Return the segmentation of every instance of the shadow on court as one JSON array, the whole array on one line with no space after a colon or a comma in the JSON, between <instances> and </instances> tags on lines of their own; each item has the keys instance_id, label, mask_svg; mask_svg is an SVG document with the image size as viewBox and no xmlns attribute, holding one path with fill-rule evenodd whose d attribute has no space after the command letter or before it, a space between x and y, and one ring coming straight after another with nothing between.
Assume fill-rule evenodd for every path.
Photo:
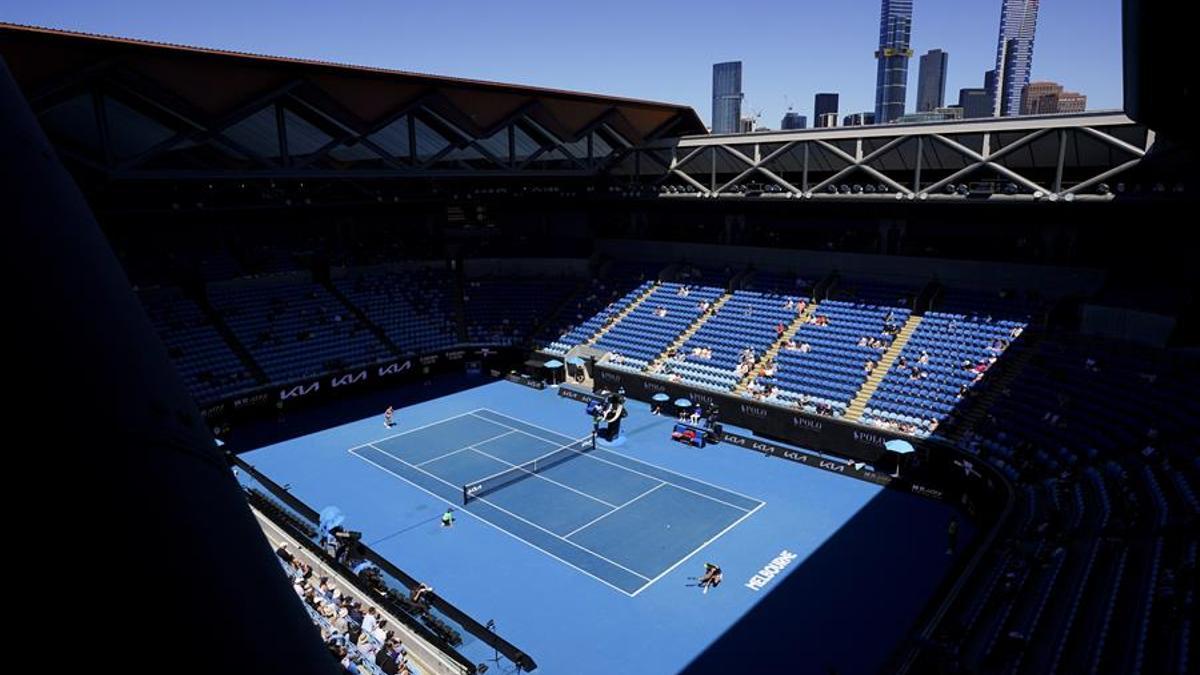
<instances>
[{"instance_id":1,"label":"shadow on court","mask_svg":"<svg viewBox=\"0 0 1200 675\"><path fill-rule=\"evenodd\" d=\"M946 555L946 525L953 512L947 505L892 490L883 490L798 566L781 578L777 576L760 592L764 597L682 671L690 675L738 672L776 672L851 675L877 673L917 618L956 556ZM744 585L758 570L725 570L723 585L711 593L755 593ZM959 540L959 556L973 533L965 526ZM703 611L703 597L696 595L697 611Z\"/></svg>"}]
</instances>

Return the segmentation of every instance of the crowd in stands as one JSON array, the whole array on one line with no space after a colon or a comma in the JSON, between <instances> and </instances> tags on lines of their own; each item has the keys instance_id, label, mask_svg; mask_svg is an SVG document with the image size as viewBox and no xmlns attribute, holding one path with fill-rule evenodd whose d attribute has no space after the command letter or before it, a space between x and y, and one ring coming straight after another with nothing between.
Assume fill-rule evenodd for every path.
<instances>
[{"instance_id":1,"label":"crowd in stands","mask_svg":"<svg viewBox=\"0 0 1200 675\"><path fill-rule=\"evenodd\" d=\"M298 596L321 633L322 638L333 656L347 672L357 675L410 675L417 672L408 659L407 649L388 626L388 621L376 607L362 604L343 588L328 577L315 575L310 565L283 543L276 548L276 553Z\"/></svg>"}]
</instances>

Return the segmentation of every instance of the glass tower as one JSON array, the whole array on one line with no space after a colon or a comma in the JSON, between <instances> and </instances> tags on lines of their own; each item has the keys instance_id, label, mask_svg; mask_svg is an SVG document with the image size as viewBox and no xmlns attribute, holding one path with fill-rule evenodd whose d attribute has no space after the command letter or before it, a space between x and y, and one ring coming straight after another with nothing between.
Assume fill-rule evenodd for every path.
<instances>
[{"instance_id":1,"label":"glass tower","mask_svg":"<svg viewBox=\"0 0 1200 675\"><path fill-rule=\"evenodd\" d=\"M738 61L713 64L713 96L712 133L738 133L740 129L742 94L742 63Z\"/></svg>"},{"instance_id":2,"label":"glass tower","mask_svg":"<svg viewBox=\"0 0 1200 675\"><path fill-rule=\"evenodd\" d=\"M1020 115L1022 92L1029 83L1032 67L1033 50L1039 0L1002 0L1002 10L999 32L994 83L989 93L993 96L993 111L998 116Z\"/></svg>"},{"instance_id":3,"label":"glass tower","mask_svg":"<svg viewBox=\"0 0 1200 675\"><path fill-rule=\"evenodd\" d=\"M875 54L878 63L875 113L876 123L885 124L903 115L905 107L908 62L913 53L910 44L913 0L882 0L881 11L879 47Z\"/></svg>"}]
</instances>

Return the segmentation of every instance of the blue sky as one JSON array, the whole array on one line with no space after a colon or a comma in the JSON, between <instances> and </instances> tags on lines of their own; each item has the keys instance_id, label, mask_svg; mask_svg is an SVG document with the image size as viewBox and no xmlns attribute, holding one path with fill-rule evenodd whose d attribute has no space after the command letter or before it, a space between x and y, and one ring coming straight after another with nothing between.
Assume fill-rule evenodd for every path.
<instances>
[{"instance_id":1,"label":"blue sky","mask_svg":"<svg viewBox=\"0 0 1200 675\"><path fill-rule=\"evenodd\" d=\"M873 109L875 66L873 56L878 37L879 0L793 0L755 4L730 1L609 0L593 2L531 0L414 2L402 0L238 0L0 0L0 20L210 47L300 57L653 99L691 105L706 122L710 116L711 63L727 60L744 61L745 113L762 111L762 124L776 129L788 105L811 118L814 92L839 91L842 113ZM1090 110L1122 107L1120 0L1046 0L1041 4L1032 77L1053 80L1088 95ZM912 41L917 55L936 47L950 52L947 98L956 100L959 87L982 86L983 72L994 64L1001 0L916 0ZM917 59L910 66L909 109L915 104Z\"/></svg>"}]
</instances>

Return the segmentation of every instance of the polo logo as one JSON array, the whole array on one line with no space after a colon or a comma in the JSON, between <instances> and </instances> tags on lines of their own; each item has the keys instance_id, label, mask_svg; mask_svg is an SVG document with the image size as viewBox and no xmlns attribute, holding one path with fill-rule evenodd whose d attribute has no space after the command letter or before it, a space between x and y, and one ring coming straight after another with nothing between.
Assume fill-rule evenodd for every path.
<instances>
[{"instance_id":1,"label":"polo logo","mask_svg":"<svg viewBox=\"0 0 1200 675\"><path fill-rule=\"evenodd\" d=\"M419 359L421 364L427 366L436 363L438 359L438 355L433 355L429 356L424 356Z\"/></svg>"},{"instance_id":2,"label":"polo logo","mask_svg":"<svg viewBox=\"0 0 1200 675\"><path fill-rule=\"evenodd\" d=\"M463 351L460 350L447 352L445 355L448 360L461 360L466 353Z\"/></svg>"},{"instance_id":3,"label":"polo logo","mask_svg":"<svg viewBox=\"0 0 1200 675\"><path fill-rule=\"evenodd\" d=\"M309 386L297 385L291 388L280 391L280 400L286 400L294 398L302 397L319 390L320 386L320 382L314 381Z\"/></svg>"},{"instance_id":4,"label":"polo logo","mask_svg":"<svg viewBox=\"0 0 1200 675\"><path fill-rule=\"evenodd\" d=\"M713 396L706 393L694 391L689 391L688 394L693 401L709 404L713 404L715 400Z\"/></svg>"},{"instance_id":5,"label":"polo logo","mask_svg":"<svg viewBox=\"0 0 1200 675\"><path fill-rule=\"evenodd\" d=\"M645 390L653 392L662 392L666 391L665 386L655 382L649 381L644 382Z\"/></svg>"},{"instance_id":6,"label":"polo logo","mask_svg":"<svg viewBox=\"0 0 1200 675\"><path fill-rule=\"evenodd\" d=\"M819 432L823 429L823 423L819 420L796 416L791 416L792 426L796 428L809 430Z\"/></svg>"},{"instance_id":7,"label":"polo logo","mask_svg":"<svg viewBox=\"0 0 1200 675\"><path fill-rule=\"evenodd\" d=\"M744 404L739 407L742 413L753 417L762 418L767 418L768 412L765 408Z\"/></svg>"},{"instance_id":8,"label":"polo logo","mask_svg":"<svg viewBox=\"0 0 1200 675\"><path fill-rule=\"evenodd\" d=\"M357 374L347 374L337 377L331 378L330 383L333 388L355 384L363 381L367 379L367 371L359 371Z\"/></svg>"},{"instance_id":9,"label":"polo logo","mask_svg":"<svg viewBox=\"0 0 1200 675\"><path fill-rule=\"evenodd\" d=\"M407 361L394 363L378 369L378 375L381 376L398 374L410 370L412 365L411 359Z\"/></svg>"},{"instance_id":10,"label":"polo logo","mask_svg":"<svg viewBox=\"0 0 1200 675\"><path fill-rule=\"evenodd\" d=\"M479 356L485 357L497 354L498 352L495 350L490 349L485 347L478 350L476 353Z\"/></svg>"},{"instance_id":11,"label":"polo logo","mask_svg":"<svg viewBox=\"0 0 1200 675\"><path fill-rule=\"evenodd\" d=\"M620 382L621 378L617 374L605 371L601 371L600 375L603 380L610 382Z\"/></svg>"},{"instance_id":12,"label":"polo logo","mask_svg":"<svg viewBox=\"0 0 1200 675\"><path fill-rule=\"evenodd\" d=\"M880 435L856 430L853 433L853 437L855 441L867 443L872 445L881 446L885 444L887 439Z\"/></svg>"}]
</instances>

